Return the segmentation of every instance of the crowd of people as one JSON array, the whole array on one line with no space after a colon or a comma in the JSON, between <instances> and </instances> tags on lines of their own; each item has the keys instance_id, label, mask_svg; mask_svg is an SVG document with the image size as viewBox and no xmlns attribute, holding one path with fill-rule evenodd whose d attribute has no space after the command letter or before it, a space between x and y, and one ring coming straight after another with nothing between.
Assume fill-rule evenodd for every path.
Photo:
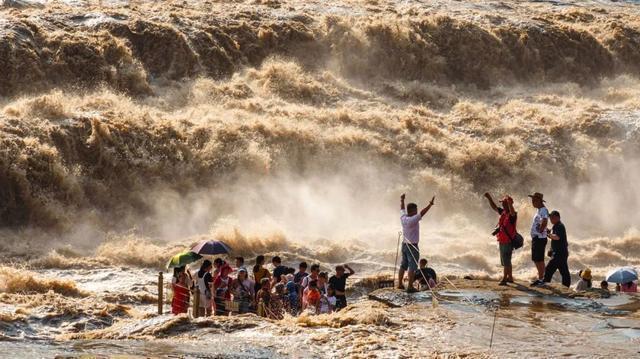
<instances>
[{"instance_id":1,"label":"crowd of people","mask_svg":"<svg viewBox=\"0 0 640 359\"><path fill-rule=\"evenodd\" d=\"M270 271L265 267L265 257L259 254L255 261L255 265L248 271L243 257L235 257L235 269L221 258L216 258L212 263L209 259L203 261L199 270L194 275L185 267L175 268L172 280L173 293L172 310L173 314L188 313L190 298L199 293L198 316L241 314L253 312L260 316L276 319L282 319L286 313L295 316L303 312L311 314L327 314L347 307L346 286L347 279L355 273L348 264L335 266L335 274L331 275L320 270L320 264L313 264L309 267L306 262L299 263L298 270L283 265L280 256L274 256L271 261L274 270Z\"/></svg>"},{"instance_id":2,"label":"crowd of people","mask_svg":"<svg viewBox=\"0 0 640 359\"><path fill-rule=\"evenodd\" d=\"M536 279L531 282L531 286L542 286L552 281L553 275L559 270L562 284L567 287L571 287L571 276L568 264L569 252L569 247L566 228L561 219L560 211L554 210L549 212L545 205L546 202L542 193L537 192L530 195L531 203L535 210L530 230L531 244L531 259L536 269ZM406 289L410 293L417 290L413 285L415 279L422 277L427 281L427 273L417 269L420 255L419 244L419 226L422 219L435 204L435 196L419 213L417 204L411 202L405 206L405 194L401 194L401 224L403 229L402 256L398 279L398 289L405 289L404 282L405 271L408 271L409 283ZM523 246L524 239L517 231L518 214L515 210L513 198L508 195L504 196L500 202L501 206L497 205L490 193L484 193L489 205L499 216L498 223L493 233L496 237L499 249L500 261L503 268L503 274L499 285L504 286L514 282L512 260L513 251ZM578 273L579 280L575 287L578 292L591 288L591 272L588 268ZM623 292L637 292L637 283L632 281L627 283L617 284L616 291ZM608 285L607 281L602 281L601 288L608 290ZM545 255L550 259L545 264ZM550 248L547 252L547 246L550 241ZM435 285L435 271L433 275Z\"/></svg>"},{"instance_id":3,"label":"crowd of people","mask_svg":"<svg viewBox=\"0 0 640 359\"><path fill-rule=\"evenodd\" d=\"M185 267L175 268L172 281L174 292L172 311L177 314L188 312L190 299L197 287L199 295L198 315L224 315L254 312L261 316L279 319L286 313L294 316L306 311L312 314L326 314L347 307L346 281L355 271L346 264L335 267L335 274L330 277L327 272L321 272L319 264L308 266L306 262L299 263L298 270L283 265L280 257L274 256L271 261L273 268L271 272L265 267L265 256L259 255L249 273L242 257L235 257L235 270L221 258L217 258L212 262L205 259L194 277ZM568 265L569 249L566 229L557 210L547 211L543 194L537 192L529 196L535 211L530 230L531 242L531 259L536 269L536 278L530 286L543 286L551 281L556 271L560 272L562 284L567 287L571 287L571 276ZM405 206L404 193L401 197L402 259L398 274L398 288L410 293L418 291L415 284L431 289L437 285L437 275L424 258L420 259L419 240L419 226L422 219L435 204L435 195L421 211L414 202ZM515 210L513 198L508 195L502 198L498 207L490 193L484 193L489 205L499 216L498 223L493 233L497 239L503 274L499 285L504 286L514 282L512 260L513 251L523 246L524 239L517 231L518 214ZM578 292L592 288L591 270L587 268L578 273L579 279L575 287ZM617 284L616 292L637 292L637 282ZM601 289L609 290L607 281L601 281ZM405 272L408 274L408 287L404 285ZM545 264L545 255L550 258ZM550 251L546 250L550 241Z\"/></svg>"}]
</instances>

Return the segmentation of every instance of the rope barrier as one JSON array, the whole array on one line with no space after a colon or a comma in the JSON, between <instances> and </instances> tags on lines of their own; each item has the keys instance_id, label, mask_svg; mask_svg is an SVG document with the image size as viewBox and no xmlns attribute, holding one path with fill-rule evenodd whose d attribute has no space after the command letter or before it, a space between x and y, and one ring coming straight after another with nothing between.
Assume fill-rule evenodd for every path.
<instances>
[{"instance_id":1,"label":"rope barrier","mask_svg":"<svg viewBox=\"0 0 640 359\"><path fill-rule=\"evenodd\" d=\"M444 278L456 291L460 292L461 296L465 300L470 304L474 306L473 309L476 310L475 306L476 302L475 304L470 298L463 294L458 287L450 281L447 277L443 275L442 278ZM429 287L428 281L422 271L420 271L421 274L427 283L427 285L431 291L433 299L434 297L437 302L438 299L435 293L431 287L430 285ZM413 244L407 241L405 236L403 243L406 243L411 246L417 250L419 249ZM415 257L412 252L413 251L409 251L409 252L416 263L418 263ZM434 304L434 307L438 305Z\"/></svg>"},{"instance_id":2,"label":"rope barrier","mask_svg":"<svg viewBox=\"0 0 640 359\"><path fill-rule=\"evenodd\" d=\"M428 281L422 271L419 271L427 283L427 285L431 291L432 295L432 305L434 308L437 307L438 300L433 289L429 286ZM490 350L492 347L493 339L494 335L497 313L499 306L496 306L494 313L494 317L491 334L490 343ZM479 313L484 312L476 309L475 304L472 300L462 293L461 294L463 299L465 299L468 303L472 305L470 308ZM453 286L456 291L461 292L457 287L447 277L443 275L444 276L440 276L445 279L451 286ZM403 243L408 244L417 250L418 250L417 246L407 241L405 236ZM418 263L411 249L409 252L416 263Z\"/></svg>"},{"instance_id":3,"label":"rope barrier","mask_svg":"<svg viewBox=\"0 0 640 359\"><path fill-rule=\"evenodd\" d=\"M438 306L439 302L435 292L431 286L430 287L429 282L425 275L423 271L419 271L425 281L432 295L432 305L434 308ZM420 251L419 250L416 245L413 244L409 242L400 230L399 234L403 237L403 244L405 243L411 246L418 251ZM419 262L418 261L411 250L408 250L417 266ZM413 283L409 283L410 286L413 286ZM414 279L415 281L415 276ZM399 285L401 284L400 282Z\"/></svg>"}]
</instances>

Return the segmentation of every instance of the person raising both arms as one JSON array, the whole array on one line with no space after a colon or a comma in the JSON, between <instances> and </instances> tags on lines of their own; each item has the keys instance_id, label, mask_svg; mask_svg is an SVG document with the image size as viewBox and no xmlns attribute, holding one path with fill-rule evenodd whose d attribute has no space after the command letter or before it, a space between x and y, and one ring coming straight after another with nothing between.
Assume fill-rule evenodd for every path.
<instances>
[{"instance_id":1,"label":"person raising both arms","mask_svg":"<svg viewBox=\"0 0 640 359\"><path fill-rule=\"evenodd\" d=\"M408 272L409 283L407 289L407 293L413 293L418 291L413 284L415 280L415 274L418 267L418 261L420 254L418 246L419 242L419 222L434 204L435 196L433 196L429 204L418 213L418 206L414 203L410 203L405 207L405 194L401 194L401 222L403 230L402 259L398 276L398 289L405 289L403 283L405 271Z\"/></svg>"},{"instance_id":2,"label":"person raising both arms","mask_svg":"<svg viewBox=\"0 0 640 359\"><path fill-rule=\"evenodd\" d=\"M547 238L547 226L549 217L549 213L544 203L543 194L538 192L528 196L531 198L533 207L537 209L536 213L534 217L531 230L532 244L532 248L531 252L532 256L532 260L536 266L538 278L531 283L532 286L537 286L544 285L544 280L545 264L544 260L546 252Z\"/></svg>"},{"instance_id":3,"label":"person raising both arms","mask_svg":"<svg viewBox=\"0 0 640 359\"><path fill-rule=\"evenodd\" d=\"M498 207L489 193L484 193L492 209L500 215L498 225L495 232L499 246L500 260L503 267L503 276L499 285L503 286L514 282L512 271L512 254L513 250L512 239L516 237L517 213L513 206L513 199L508 195L503 198L501 202L502 207Z\"/></svg>"}]
</instances>

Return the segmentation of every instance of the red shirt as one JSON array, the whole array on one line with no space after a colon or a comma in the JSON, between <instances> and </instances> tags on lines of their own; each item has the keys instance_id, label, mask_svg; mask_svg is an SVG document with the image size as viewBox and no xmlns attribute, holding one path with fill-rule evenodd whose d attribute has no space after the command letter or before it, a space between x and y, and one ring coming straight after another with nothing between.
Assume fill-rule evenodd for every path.
<instances>
[{"instance_id":1,"label":"red shirt","mask_svg":"<svg viewBox=\"0 0 640 359\"><path fill-rule=\"evenodd\" d=\"M497 235L497 241L501 244L507 244L511 242L511 239L515 237L516 233L517 214L511 217L508 211L500 209L501 213L499 220L498 226L501 228Z\"/></svg>"},{"instance_id":2,"label":"red shirt","mask_svg":"<svg viewBox=\"0 0 640 359\"><path fill-rule=\"evenodd\" d=\"M230 300L231 298L231 293L229 289L229 284L231 280L230 276L225 279L223 279L219 274L215 279L213 283L214 287L218 289L215 290L217 291L216 296L221 296L226 300Z\"/></svg>"}]
</instances>

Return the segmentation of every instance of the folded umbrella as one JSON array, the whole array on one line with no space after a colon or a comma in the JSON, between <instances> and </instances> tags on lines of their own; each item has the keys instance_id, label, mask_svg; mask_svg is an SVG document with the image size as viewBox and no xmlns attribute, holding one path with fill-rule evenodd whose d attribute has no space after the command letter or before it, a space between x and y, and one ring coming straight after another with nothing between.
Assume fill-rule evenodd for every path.
<instances>
[{"instance_id":1,"label":"folded umbrella","mask_svg":"<svg viewBox=\"0 0 640 359\"><path fill-rule=\"evenodd\" d=\"M633 268L629 267L625 267L621 268L615 269L607 273L606 280L607 282L618 283L622 284L634 281L638 279L638 274Z\"/></svg>"},{"instance_id":2,"label":"folded umbrella","mask_svg":"<svg viewBox=\"0 0 640 359\"><path fill-rule=\"evenodd\" d=\"M191 248L191 251L200 255L209 255L226 254L230 253L232 249L222 241L202 241Z\"/></svg>"},{"instance_id":3,"label":"folded umbrella","mask_svg":"<svg viewBox=\"0 0 640 359\"><path fill-rule=\"evenodd\" d=\"M194 262L202 258L202 256L198 254L191 251L184 251L173 256L167 264L167 268L172 268L181 267Z\"/></svg>"}]
</instances>

